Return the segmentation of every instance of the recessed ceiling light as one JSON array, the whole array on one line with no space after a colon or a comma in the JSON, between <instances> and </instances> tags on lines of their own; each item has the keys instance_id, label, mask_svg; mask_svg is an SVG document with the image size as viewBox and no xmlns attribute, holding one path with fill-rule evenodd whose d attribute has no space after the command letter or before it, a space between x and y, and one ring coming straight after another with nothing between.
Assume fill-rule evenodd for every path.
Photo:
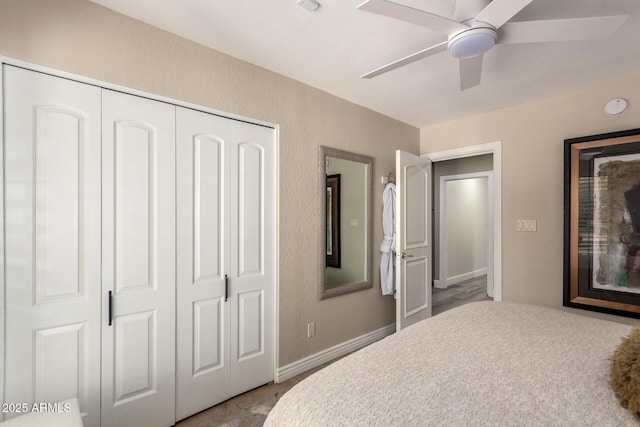
<instances>
[{"instance_id":1,"label":"recessed ceiling light","mask_svg":"<svg viewBox=\"0 0 640 427\"><path fill-rule=\"evenodd\" d=\"M315 0L298 0L297 4L309 11L312 12L316 10L320 7L320 3Z\"/></svg>"}]
</instances>

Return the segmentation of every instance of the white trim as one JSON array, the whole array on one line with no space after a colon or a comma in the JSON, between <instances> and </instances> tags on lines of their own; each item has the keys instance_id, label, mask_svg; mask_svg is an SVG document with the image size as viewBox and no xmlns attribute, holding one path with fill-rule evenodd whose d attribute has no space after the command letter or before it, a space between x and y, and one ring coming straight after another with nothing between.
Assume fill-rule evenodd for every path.
<instances>
[{"instance_id":1,"label":"white trim","mask_svg":"<svg viewBox=\"0 0 640 427\"><path fill-rule=\"evenodd\" d=\"M446 286L450 286L467 280L482 276L488 273L488 268L483 268L477 270L461 274L456 276L450 277L446 279Z\"/></svg>"},{"instance_id":2,"label":"white trim","mask_svg":"<svg viewBox=\"0 0 640 427\"><path fill-rule=\"evenodd\" d=\"M3 91L4 87L4 75L2 63L0 63L0 314L0 384L5 384L5 361L4 357L5 353L5 294L6 290L5 281L5 240L4 187L4 95ZM4 395L4 386L0 386L0 402L5 402ZM5 420L4 414L0 414L0 422Z\"/></svg>"},{"instance_id":3,"label":"white trim","mask_svg":"<svg viewBox=\"0 0 640 427\"><path fill-rule=\"evenodd\" d=\"M486 154L493 154L493 198L494 204L493 224L494 236L493 243L494 265L494 301L502 301L502 245L501 188L501 141L493 142L449 150L424 154L422 155L434 162L476 156Z\"/></svg>"},{"instance_id":4,"label":"white trim","mask_svg":"<svg viewBox=\"0 0 640 427\"><path fill-rule=\"evenodd\" d=\"M494 295L494 289L493 234L494 230L492 218L494 210L493 205L494 201L493 194L493 171L481 171L481 172L442 176L440 177L439 190L439 212L440 216L439 227L439 281L438 288L445 289L450 285L464 281L448 277L447 234L446 220L447 216L446 211L446 182L450 181L479 178L486 178L487 194L486 255L486 265L485 272L468 278L478 277L483 274L487 274L487 293L492 299Z\"/></svg>"},{"instance_id":5,"label":"white trim","mask_svg":"<svg viewBox=\"0 0 640 427\"><path fill-rule=\"evenodd\" d=\"M501 141L475 145L437 152L429 153L422 155L434 162L477 156L485 154L493 154L497 151L501 151Z\"/></svg>"},{"instance_id":6,"label":"white trim","mask_svg":"<svg viewBox=\"0 0 640 427\"><path fill-rule=\"evenodd\" d=\"M396 331L396 324L391 324L329 348L277 369L275 379L275 383L280 383L330 361L364 347L392 334Z\"/></svg>"},{"instance_id":7,"label":"white trim","mask_svg":"<svg viewBox=\"0 0 640 427\"><path fill-rule=\"evenodd\" d=\"M59 70L30 63L0 55L0 65L10 65L50 75L55 77L59 77L107 89L125 93L166 103L216 115L227 118L273 128L276 128L276 124L226 112L195 104L127 87L114 84Z\"/></svg>"},{"instance_id":8,"label":"white trim","mask_svg":"<svg viewBox=\"0 0 640 427\"><path fill-rule=\"evenodd\" d=\"M276 198L275 209L275 232L274 241L275 253L274 279L273 306L275 311L273 317L274 325L273 323L274 332L273 336L274 342L273 373L274 382L279 364L279 322L280 318L279 301L280 282L279 265L280 243L279 237L280 227L279 215L278 214L280 205L279 178L279 170L280 146L279 142L280 132L280 125L275 125L275 162L274 166L275 180L275 194Z\"/></svg>"}]
</instances>

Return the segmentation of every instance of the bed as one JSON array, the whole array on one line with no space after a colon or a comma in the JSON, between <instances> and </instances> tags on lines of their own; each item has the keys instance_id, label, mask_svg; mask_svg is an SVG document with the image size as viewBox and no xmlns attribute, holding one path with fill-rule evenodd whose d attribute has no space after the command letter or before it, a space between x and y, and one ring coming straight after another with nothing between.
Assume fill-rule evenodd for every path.
<instances>
[{"instance_id":1,"label":"bed","mask_svg":"<svg viewBox=\"0 0 640 427\"><path fill-rule=\"evenodd\" d=\"M638 422L629 411L621 407L609 384L610 357L623 338L632 330L631 326L538 306L491 302L475 302L446 312L410 327L339 360L302 381L282 396L267 418L265 426L461 426L465 425L564 426L639 426Z\"/></svg>"}]
</instances>

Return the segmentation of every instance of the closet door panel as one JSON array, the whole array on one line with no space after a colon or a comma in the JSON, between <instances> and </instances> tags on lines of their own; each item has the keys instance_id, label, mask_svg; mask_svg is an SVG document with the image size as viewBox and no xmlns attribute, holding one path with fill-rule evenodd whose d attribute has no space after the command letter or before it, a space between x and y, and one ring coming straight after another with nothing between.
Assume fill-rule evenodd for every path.
<instances>
[{"instance_id":1,"label":"closet door panel","mask_svg":"<svg viewBox=\"0 0 640 427\"><path fill-rule=\"evenodd\" d=\"M3 183L4 190L6 331L5 340L5 403L28 403L57 402L77 396L86 426L97 426L100 422L100 190L100 90L95 87L10 66L4 66L5 159ZM5 414L9 418L16 414Z\"/></svg>"},{"instance_id":2,"label":"closet door panel","mask_svg":"<svg viewBox=\"0 0 640 427\"><path fill-rule=\"evenodd\" d=\"M124 402L129 399L136 398L155 391L157 379L157 371L153 360L157 357L154 346L157 334L155 330L155 320L154 311L144 312L121 316L116 324L115 361L115 377L114 381L115 387L116 404Z\"/></svg>"},{"instance_id":3,"label":"closet door panel","mask_svg":"<svg viewBox=\"0 0 640 427\"><path fill-rule=\"evenodd\" d=\"M230 304L225 296L225 275L229 275L229 248L227 225L229 204L227 171L228 163L228 129L230 120L213 115L177 107L177 221L178 247L177 270L177 337L178 341L177 368L176 415L179 420L230 398L229 337Z\"/></svg>"},{"instance_id":4,"label":"closet door panel","mask_svg":"<svg viewBox=\"0 0 640 427\"><path fill-rule=\"evenodd\" d=\"M68 106L35 106L35 138L34 142L35 172L35 186L34 190L36 237L35 245L36 303L44 303L55 299L82 295L84 284L78 273L83 258L82 249L84 232L82 214L78 207L84 203L81 176L85 167L83 156L85 141L81 134L86 121L82 113ZM60 221L61 218L70 218L66 221Z\"/></svg>"},{"instance_id":5,"label":"closet door panel","mask_svg":"<svg viewBox=\"0 0 640 427\"><path fill-rule=\"evenodd\" d=\"M273 380L273 346L275 251L275 131L271 128L240 122L233 122L232 127L233 148L231 152L230 196L231 261L233 277L231 297L231 362L232 394L237 394Z\"/></svg>"},{"instance_id":6,"label":"closet door panel","mask_svg":"<svg viewBox=\"0 0 640 427\"><path fill-rule=\"evenodd\" d=\"M254 275L263 273L264 243L264 207L263 193L265 174L265 148L254 142L242 142L237 148L237 170L236 174L238 189L237 195L238 199L238 222L237 226L238 240L238 276Z\"/></svg>"},{"instance_id":7,"label":"closet door panel","mask_svg":"<svg viewBox=\"0 0 640 427\"><path fill-rule=\"evenodd\" d=\"M39 330L35 332L34 340L35 352L35 361L34 366L35 384L34 393L36 402L57 402L61 400L60 396L78 396L79 389L78 385L83 383L83 376L82 367L87 337L87 331L86 322ZM69 353L71 357L61 359L59 355Z\"/></svg>"},{"instance_id":8,"label":"closet door panel","mask_svg":"<svg viewBox=\"0 0 640 427\"><path fill-rule=\"evenodd\" d=\"M239 362L255 355L261 355L264 351L264 292L261 290L238 293L238 329L237 333L238 339L238 351L237 358Z\"/></svg>"},{"instance_id":9,"label":"closet door panel","mask_svg":"<svg viewBox=\"0 0 640 427\"><path fill-rule=\"evenodd\" d=\"M146 288L157 289L154 275L157 260L154 256L158 249L156 222L157 208L157 176L159 172L157 168L158 135L156 129L143 122L123 121L114 124L115 130L114 146L115 156L115 207L116 211L115 246L115 276L116 295Z\"/></svg>"},{"instance_id":10,"label":"closet door panel","mask_svg":"<svg viewBox=\"0 0 640 427\"><path fill-rule=\"evenodd\" d=\"M224 298L211 298L199 301L193 303L193 363L192 376L198 376L203 375L210 371L223 367L224 357L223 352L226 348L226 343L223 342L224 334L223 328L225 325L223 321L224 312Z\"/></svg>"},{"instance_id":11,"label":"closet door panel","mask_svg":"<svg viewBox=\"0 0 640 427\"><path fill-rule=\"evenodd\" d=\"M192 246L193 260L193 283L197 285L212 279L220 279L223 275L224 267L223 232L222 228L223 220L222 210L225 206L223 198L226 193L223 187L224 183L222 176L225 155L224 142L220 136L208 135L192 135L192 145L193 149L192 158L193 170L192 174L193 196L192 204L193 214L193 239Z\"/></svg>"},{"instance_id":12,"label":"closet door panel","mask_svg":"<svg viewBox=\"0 0 640 427\"><path fill-rule=\"evenodd\" d=\"M175 397L175 155L175 106L103 89L103 288L105 313L112 307L112 326L106 318L103 327L102 377L103 381L102 426L156 426L173 424L175 417L174 403ZM106 296L110 290L112 294L111 300Z\"/></svg>"}]
</instances>

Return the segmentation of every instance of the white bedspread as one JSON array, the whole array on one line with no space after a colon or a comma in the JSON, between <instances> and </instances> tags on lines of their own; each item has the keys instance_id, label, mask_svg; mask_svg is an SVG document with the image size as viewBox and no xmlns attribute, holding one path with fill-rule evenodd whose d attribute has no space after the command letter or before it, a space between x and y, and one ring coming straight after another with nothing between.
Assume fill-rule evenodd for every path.
<instances>
[{"instance_id":1,"label":"white bedspread","mask_svg":"<svg viewBox=\"0 0 640 427\"><path fill-rule=\"evenodd\" d=\"M268 416L265 426L468 426L491 425L530 426L639 426L632 414L621 407L609 385L610 357L622 338L629 333L631 326L596 319L543 307L506 303L480 302L466 305L419 323L369 346L335 363L302 381L283 396Z\"/></svg>"}]
</instances>

